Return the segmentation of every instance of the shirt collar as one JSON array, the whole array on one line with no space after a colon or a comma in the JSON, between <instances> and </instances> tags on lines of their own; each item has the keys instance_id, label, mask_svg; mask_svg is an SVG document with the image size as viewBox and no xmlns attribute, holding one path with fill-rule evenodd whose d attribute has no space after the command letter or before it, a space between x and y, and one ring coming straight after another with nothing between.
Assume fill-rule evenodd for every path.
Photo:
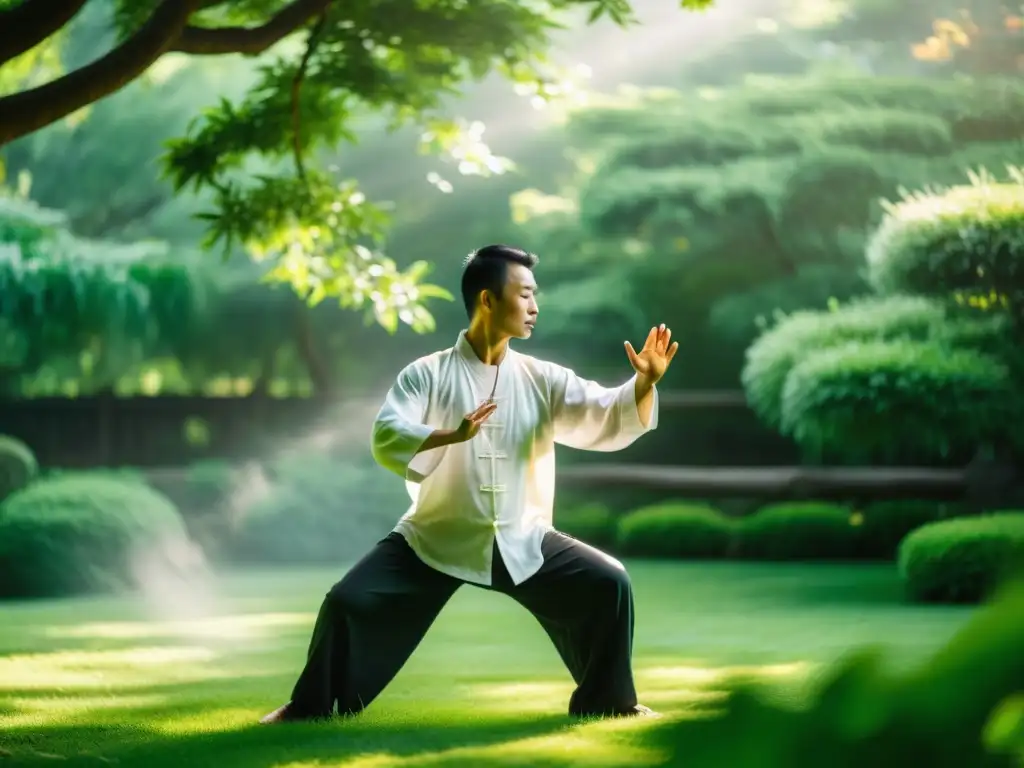
<instances>
[{"instance_id":1,"label":"shirt collar","mask_svg":"<svg viewBox=\"0 0 1024 768\"><path fill-rule=\"evenodd\" d=\"M481 361L466 338L466 328L459 332L459 335L454 348L461 358L462 357L471 368L482 372L493 371L496 366L492 365L488 365ZM513 352L507 345L505 354L501 363L508 361Z\"/></svg>"}]
</instances>

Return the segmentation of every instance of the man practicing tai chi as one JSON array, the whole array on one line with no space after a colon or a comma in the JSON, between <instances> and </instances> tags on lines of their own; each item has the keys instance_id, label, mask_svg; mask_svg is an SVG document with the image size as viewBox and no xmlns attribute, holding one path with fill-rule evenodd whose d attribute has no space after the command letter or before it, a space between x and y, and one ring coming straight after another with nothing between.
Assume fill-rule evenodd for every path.
<instances>
[{"instance_id":1,"label":"man practicing tai chi","mask_svg":"<svg viewBox=\"0 0 1024 768\"><path fill-rule=\"evenodd\" d=\"M655 388L679 348L664 325L652 328L640 353L625 341L625 352L636 374L618 388L607 388L581 378L567 368L513 351L508 340L530 338L537 318L535 255L511 247L491 244L467 258L460 287L470 322L453 347L422 357L405 367L388 393L372 428L372 452L377 462L405 479L413 504L391 532L327 592L315 623L306 663L292 691L291 700L260 721L270 723L356 714L369 705L402 668L457 588L466 583L509 595L533 614L547 632L576 684L567 709L574 716L654 715L638 702L631 669L634 616L631 582L619 561L553 528L555 443L593 451L618 451L658 424L658 396Z\"/></svg>"}]
</instances>

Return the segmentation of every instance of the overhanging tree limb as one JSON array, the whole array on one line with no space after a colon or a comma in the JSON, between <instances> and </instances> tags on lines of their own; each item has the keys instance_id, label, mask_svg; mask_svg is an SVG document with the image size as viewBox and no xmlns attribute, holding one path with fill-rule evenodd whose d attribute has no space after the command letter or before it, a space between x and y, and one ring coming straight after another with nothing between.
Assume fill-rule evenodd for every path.
<instances>
[{"instance_id":1,"label":"overhanging tree limb","mask_svg":"<svg viewBox=\"0 0 1024 768\"><path fill-rule=\"evenodd\" d=\"M198 55L214 55L232 53L255 55L262 53L316 16L325 12L333 0L296 0L285 7L263 24L255 27L234 27L206 28L191 26L185 28L172 47L172 51Z\"/></svg>"},{"instance_id":2,"label":"overhanging tree limb","mask_svg":"<svg viewBox=\"0 0 1024 768\"><path fill-rule=\"evenodd\" d=\"M59 30L73 18L86 5L87 0L25 0L21 4L9 10L0 12L0 66L40 44Z\"/></svg>"},{"instance_id":3,"label":"overhanging tree limb","mask_svg":"<svg viewBox=\"0 0 1024 768\"><path fill-rule=\"evenodd\" d=\"M147 22L133 35L104 56L47 84L0 99L0 146L53 123L90 104L119 90L139 76L177 41L192 14L202 4L200 0L164 0L155 10Z\"/></svg>"},{"instance_id":4,"label":"overhanging tree limb","mask_svg":"<svg viewBox=\"0 0 1024 768\"><path fill-rule=\"evenodd\" d=\"M310 60L317 46L322 31L327 22L327 14L325 10L320 16L309 36L307 46L293 81L291 95L292 101L293 152L296 168L296 172L301 179L305 179L305 170L302 157L301 124L301 114L300 103L301 89Z\"/></svg>"}]
</instances>

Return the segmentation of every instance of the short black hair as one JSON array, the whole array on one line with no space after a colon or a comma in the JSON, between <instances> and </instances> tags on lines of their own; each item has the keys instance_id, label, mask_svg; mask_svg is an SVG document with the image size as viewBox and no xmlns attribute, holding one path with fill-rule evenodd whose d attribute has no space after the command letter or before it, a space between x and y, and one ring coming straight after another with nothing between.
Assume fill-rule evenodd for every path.
<instances>
[{"instance_id":1,"label":"short black hair","mask_svg":"<svg viewBox=\"0 0 1024 768\"><path fill-rule=\"evenodd\" d=\"M481 291L488 290L500 297L507 279L508 267L510 263L519 264L532 270L540 260L536 255L522 249L507 245L495 244L485 246L474 251L465 259L461 285L462 295L467 315L472 319L478 297Z\"/></svg>"}]
</instances>

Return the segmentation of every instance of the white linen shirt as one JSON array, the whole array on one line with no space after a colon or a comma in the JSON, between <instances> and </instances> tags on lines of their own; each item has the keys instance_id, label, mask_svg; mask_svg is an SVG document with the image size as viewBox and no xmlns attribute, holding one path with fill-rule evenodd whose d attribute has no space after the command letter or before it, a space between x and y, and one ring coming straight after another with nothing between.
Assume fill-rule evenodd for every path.
<instances>
[{"instance_id":1,"label":"white linen shirt","mask_svg":"<svg viewBox=\"0 0 1024 768\"><path fill-rule=\"evenodd\" d=\"M545 533L553 529L553 503L555 479L555 443L592 451L617 451L630 445L640 436L658 425L658 395L656 387L651 417L646 428L640 420L635 398L635 375L619 387L609 388L581 378L568 368L507 349L500 366L486 365L476 355L462 330L454 346L417 359L400 372L377 415L372 430L372 453L378 464L404 478L412 503L395 527L423 562L441 572L468 582L490 586L494 539L515 585L525 581L543 565L541 545ZM473 439L416 454L425 440L435 429L453 429L489 397L497 373L496 409Z\"/></svg>"}]
</instances>

